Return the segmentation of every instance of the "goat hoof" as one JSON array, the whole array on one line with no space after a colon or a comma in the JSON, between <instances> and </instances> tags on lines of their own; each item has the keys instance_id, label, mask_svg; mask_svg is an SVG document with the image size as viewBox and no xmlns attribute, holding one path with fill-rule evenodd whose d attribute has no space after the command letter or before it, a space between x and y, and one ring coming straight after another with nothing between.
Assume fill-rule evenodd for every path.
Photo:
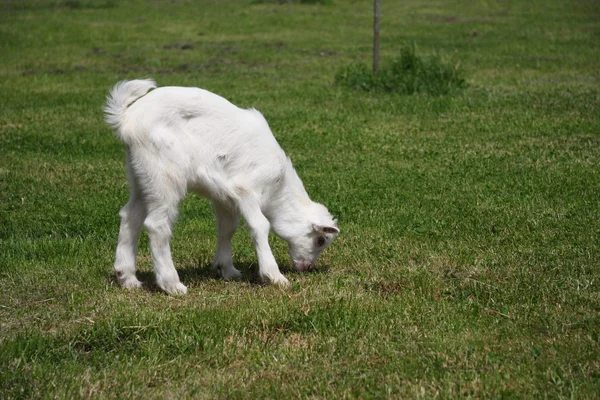
<instances>
[{"instance_id":1,"label":"goat hoof","mask_svg":"<svg viewBox=\"0 0 600 400\"><path fill-rule=\"evenodd\" d=\"M174 296L187 294L186 293L187 291L187 287L180 282L175 282L177 283L169 284L159 284L159 287L163 290L170 295L174 295Z\"/></svg>"},{"instance_id":2,"label":"goat hoof","mask_svg":"<svg viewBox=\"0 0 600 400\"><path fill-rule=\"evenodd\" d=\"M241 280L242 276L242 273L238 270L235 267L231 266L227 268L219 265L215 265L214 267L213 265L213 271L220 277L225 280Z\"/></svg>"},{"instance_id":3,"label":"goat hoof","mask_svg":"<svg viewBox=\"0 0 600 400\"><path fill-rule=\"evenodd\" d=\"M284 276L281 274L279 274L275 276L265 276L262 278L263 282L273 285L278 286L283 288L287 288L291 286L291 285L288 279Z\"/></svg>"},{"instance_id":4,"label":"goat hoof","mask_svg":"<svg viewBox=\"0 0 600 400\"><path fill-rule=\"evenodd\" d=\"M226 280L240 280L242 277L242 273L238 270L232 267L231 269L224 271L226 270L221 270L220 274L223 279Z\"/></svg>"},{"instance_id":5,"label":"goat hoof","mask_svg":"<svg viewBox=\"0 0 600 400\"><path fill-rule=\"evenodd\" d=\"M142 282L141 282L134 276L132 276L125 279L121 279L119 280L121 285L124 289L136 289L142 287Z\"/></svg>"}]
</instances>

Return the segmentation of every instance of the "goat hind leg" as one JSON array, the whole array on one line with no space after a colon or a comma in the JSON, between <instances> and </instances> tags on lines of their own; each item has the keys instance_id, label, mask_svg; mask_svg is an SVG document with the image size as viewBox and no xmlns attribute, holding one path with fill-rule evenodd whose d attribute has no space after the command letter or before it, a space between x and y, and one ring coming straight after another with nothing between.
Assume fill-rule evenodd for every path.
<instances>
[{"instance_id":1,"label":"goat hind leg","mask_svg":"<svg viewBox=\"0 0 600 400\"><path fill-rule=\"evenodd\" d=\"M139 234L141 230L145 216L145 210L138 184L131 167L130 156L128 152L127 157L127 174L130 187L130 197L128 202L120 211L121 220L115 261L113 269L118 280L122 287L127 288L139 288L142 284L137 278L135 273L136 269L136 260Z\"/></svg>"},{"instance_id":2,"label":"goat hind leg","mask_svg":"<svg viewBox=\"0 0 600 400\"><path fill-rule=\"evenodd\" d=\"M170 239L172 235L172 228L177 212L177 202L166 204L152 208L149 207L148 214L144 223L149 235L153 266L157 285L163 290L169 294L176 295L181 295L187 293L187 288L181 283L177 272L173 263L170 248Z\"/></svg>"},{"instance_id":3,"label":"goat hind leg","mask_svg":"<svg viewBox=\"0 0 600 400\"><path fill-rule=\"evenodd\" d=\"M139 234L141 230L145 215L143 204L139 198L132 197L126 205L120 210L121 221L115 261L113 269L118 280L122 287L127 288L136 288L141 287L142 283L137 278L135 273L136 269L136 260Z\"/></svg>"}]
</instances>

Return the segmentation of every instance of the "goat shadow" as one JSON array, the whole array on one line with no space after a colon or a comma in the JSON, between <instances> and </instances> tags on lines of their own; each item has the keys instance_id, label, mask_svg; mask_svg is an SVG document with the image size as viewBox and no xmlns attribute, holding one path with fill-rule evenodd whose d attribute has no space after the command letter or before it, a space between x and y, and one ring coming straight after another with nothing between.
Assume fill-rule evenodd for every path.
<instances>
[{"instance_id":1,"label":"goat shadow","mask_svg":"<svg viewBox=\"0 0 600 400\"><path fill-rule=\"evenodd\" d=\"M212 263L192 264L192 266L176 268L180 279L183 284L187 286L196 286L203 282L213 281L223 281L222 279L212 267ZM243 282L258 286L266 286L258 277L258 266L256 262L238 262L233 265L242 272L242 278L236 282ZM156 283L153 270L139 270L135 272L137 277L143 284L142 289L152 292L163 292ZM294 268L288 265L278 263L280 271L285 275L291 277L307 274L318 274L327 273L330 267L327 265L321 265L311 271L303 272L296 271ZM111 273L111 282L118 284L115 276Z\"/></svg>"}]
</instances>

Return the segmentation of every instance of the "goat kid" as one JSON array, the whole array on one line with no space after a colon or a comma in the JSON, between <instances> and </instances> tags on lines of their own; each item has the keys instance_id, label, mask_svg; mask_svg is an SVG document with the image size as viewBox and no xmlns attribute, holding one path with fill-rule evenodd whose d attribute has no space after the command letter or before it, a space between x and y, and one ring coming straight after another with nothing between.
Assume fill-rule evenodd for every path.
<instances>
[{"instance_id":1,"label":"goat kid","mask_svg":"<svg viewBox=\"0 0 600 400\"><path fill-rule=\"evenodd\" d=\"M138 237L143 225L148 230L153 265L158 287L170 294L186 294L187 288L181 282L172 260L169 244L180 201L188 190L196 192L212 201L217 220L218 234L217 247L213 267L223 279L240 279L241 273L233 266L231 242L240 215L246 220L258 256L259 276L266 283L288 286L289 282L281 273L267 241L270 229L287 242L295 268L300 271L311 270L320 254L333 240L339 232L336 223L324 205L311 201L291 162L277 142L262 114L253 109L241 109L216 94L199 88L171 87L158 88L153 80L120 81L110 92L105 108L105 119L125 146L130 199L120 212L121 220L114 270L121 285L128 289L142 286L135 274Z\"/></svg>"}]
</instances>

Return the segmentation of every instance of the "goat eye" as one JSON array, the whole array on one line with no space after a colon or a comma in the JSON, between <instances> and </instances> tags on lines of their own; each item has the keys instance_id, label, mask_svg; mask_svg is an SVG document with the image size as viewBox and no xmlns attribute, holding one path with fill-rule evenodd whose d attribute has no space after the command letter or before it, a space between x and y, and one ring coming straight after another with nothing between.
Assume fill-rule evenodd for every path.
<instances>
[{"instance_id":1,"label":"goat eye","mask_svg":"<svg viewBox=\"0 0 600 400\"><path fill-rule=\"evenodd\" d=\"M317 242L318 247L320 247L324 245L325 243L325 238L321 236L322 237L318 237Z\"/></svg>"}]
</instances>

